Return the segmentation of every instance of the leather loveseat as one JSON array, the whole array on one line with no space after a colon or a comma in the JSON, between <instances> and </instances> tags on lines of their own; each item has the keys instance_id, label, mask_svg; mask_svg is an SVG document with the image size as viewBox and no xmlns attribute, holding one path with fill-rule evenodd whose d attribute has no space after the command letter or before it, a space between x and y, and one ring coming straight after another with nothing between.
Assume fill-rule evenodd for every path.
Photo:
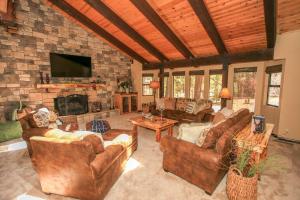
<instances>
[{"instance_id":1,"label":"leather loveseat","mask_svg":"<svg viewBox=\"0 0 300 200\"><path fill-rule=\"evenodd\" d=\"M212 194L215 189L226 173L230 163L230 154L232 146L232 140L234 136L251 122L253 113L250 113L248 109L244 109L239 112L226 119L210 129L205 139L203 146L201 148L195 144L182 140L177 139L174 137L166 136L161 139L161 149L163 152L163 169L176 175L201 188L205 190L207 193Z\"/></svg>"}]
</instances>

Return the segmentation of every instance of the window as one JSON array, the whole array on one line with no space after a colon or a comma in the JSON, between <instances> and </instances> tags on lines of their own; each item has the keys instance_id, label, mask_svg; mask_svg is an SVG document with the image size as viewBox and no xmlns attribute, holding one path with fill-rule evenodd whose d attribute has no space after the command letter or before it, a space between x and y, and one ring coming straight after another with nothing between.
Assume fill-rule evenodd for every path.
<instances>
[{"instance_id":1,"label":"window","mask_svg":"<svg viewBox=\"0 0 300 200\"><path fill-rule=\"evenodd\" d=\"M173 97L178 98L184 98L185 96L185 72L173 72Z\"/></svg>"},{"instance_id":2,"label":"window","mask_svg":"<svg viewBox=\"0 0 300 200\"><path fill-rule=\"evenodd\" d=\"M217 111L221 108L221 100L219 96L220 93L222 88L222 70L210 70L209 81L209 98L212 102L213 104L213 108L216 112Z\"/></svg>"},{"instance_id":3,"label":"window","mask_svg":"<svg viewBox=\"0 0 300 200\"><path fill-rule=\"evenodd\" d=\"M268 75L268 79L267 98L267 105L278 107L279 106L280 98L281 79L282 77L282 67L281 65L277 65L275 66L270 66L266 68L266 72Z\"/></svg>"},{"instance_id":4,"label":"window","mask_svg":"<svg viewBox=\"0 0 300 200\"><path fill-rule=\"evenodd\" d=\"M164 97L165 97L169 96L168 91L168 86L169 76L164 76Z\"/></svg>"},{"instance_id":5,"label":"window","mask_svg":"<svg viewBox=\"0 0 300 200\"><path fill-rule=\"evenodd\" d=\"M252 112L254 112L255 106L255 96L256 78L256 74L257 68L255 67L250 67L246 68L235 68L234 70L233 91L233 110L236 111L242 108L247 108Z\"/></svg>"},{"instance_id":6,"label":"window","mask_svg":"<svg viewBox=\"0 0 300 200\"><path fill-rule=\"evenodd\" d=\"M202 71L190 71L189 73L190 77L190 92L189 90L190 98L193 99L203 99L204 97L204 71L200 70Z\"/></svg>"},{"instance_id":7,"label":"window","mask_svg":"<svg viewBox=\"0 0 300 200\"><path fill-rule=\"evenodd\" d=\"M149 96L153 95L153 91L151 87L150 89L150 83L153 79L153 74L143 74L142 79L142 94L145 96Z\"/></svg>"}]
</instances>

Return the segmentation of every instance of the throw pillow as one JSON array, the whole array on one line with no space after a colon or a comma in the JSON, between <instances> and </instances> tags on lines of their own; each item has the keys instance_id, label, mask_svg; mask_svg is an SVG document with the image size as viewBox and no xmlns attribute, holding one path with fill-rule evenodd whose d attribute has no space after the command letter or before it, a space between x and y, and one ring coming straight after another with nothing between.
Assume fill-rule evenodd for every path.
<instances>
[{"instance_id":1,"label":"throw pillow","mask_svg":"<svg viewBox=\"0 0 300 200\"><path fill-rule=\"evenodd\" d=\"M165 109L168 110L175 110L175 99L171 98L165 98L164 101Z\"/></svg>"},{"instance_id":2,"label":"throw pillow","mask_svg":"<svg viewBox=\"0 0 300 200\"><path fill-rule=\"evenodd\" d=\"M194 111L196 104L195 102L188 102L188 104L187 104L185 112L190 113L188 114L193 114L194 112Z\"/></svg>"},{"instance_id":3,"label":"throw pillow","mask_svg":"<svg viewBox=\"0 0 300 200\"><path fill-rule=\"evenodd\" d=\"M110 126L108 122L109 121L104 120L93 120L92 123L91 131L94 132L103 134L112 128Z\"/></svg>"},{"instance_id":4,"label":"throw pillow","mask_svg":"<svg viewBox=\"0 0 300 200\"><path fill-rule=\"evenodd\" d=\"M190 126L189 124L183 125L185 126L180 127L181 131L181 134L180 134L178 139L184 140L192 143L196 143L200 135L208 128L210 128L210 125L204 126Z\"/></svg>"},{"instance_id":5,"label":"throw pillow","mask_svg":"<svg viewBox=\"0 0 300 200\"><path fill-rule=\"evenodd\" d=\"M221 112L217 112L215 115L215 116L212 123L214 125L224 120L225 118L224 114Z\"/></svg>"},{"instance_id":6,"label":"throw pillow","mask_svg":"<svg viewBox=\"0 0 300 200\"><path fill-rule=\"evenodd\" d=\"M208 128L203 129L201 133L196 141L196 145L200 147L202 147L202 146L204 143L206 137L210 129L210 127L206 127Z\"/></svg>"},{"instance_id":7,"label":"throw pillow","mask_svg":"<svg viewBox=\"0 0 300 200\"><path fill-rule=\"evenodd\" d=\"M49 125L49 113L48 109L44 108L43 108L41 109L40 109L36 112L30 114L28 120L29 118L29 122L32 128L33 126L33 128L48 127Z\"/></svg>"}]
</instances>

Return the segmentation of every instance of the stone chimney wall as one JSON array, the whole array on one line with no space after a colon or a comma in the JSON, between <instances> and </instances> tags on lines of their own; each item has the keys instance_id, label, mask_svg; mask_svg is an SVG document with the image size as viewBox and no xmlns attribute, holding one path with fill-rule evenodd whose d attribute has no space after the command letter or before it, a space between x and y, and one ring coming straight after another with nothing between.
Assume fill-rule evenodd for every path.
<instances>
[{"instance_id":1,"label":"stone chimney wall","mask_svg":"<svg viewBox=\"0 0 300 200\"><path fill-rule=\"evenodd\" d=\"M17 18L18 30L16 34L12 34L7 32L5 27L0 26L0 121L5 121L5 112L10 112L14 108L10 105L14 105L21 101L28 106L34 107L42 105L53 106L53 98L59 95L76 94L89 94L89 101L100 101L105 105L109 106L113 94L117 87L117 77L130 76L130 59L119 51L109 46L106 42L102 41L92 33L87 31L58 12L50 7L45 0L17 0L16 17ZM91 56L92 60L92 78L51 78L49 52L86 56ZM44 75L48 73L51 79L50 83L89 83L94 80L99 76L102 81L106 81L106 88L97 90L80 88L56 89L50 89L48 94L44 89L37 89L35 84L40 83L40 76L39 71L42 71Z\"/></svg>"}]
</instances>

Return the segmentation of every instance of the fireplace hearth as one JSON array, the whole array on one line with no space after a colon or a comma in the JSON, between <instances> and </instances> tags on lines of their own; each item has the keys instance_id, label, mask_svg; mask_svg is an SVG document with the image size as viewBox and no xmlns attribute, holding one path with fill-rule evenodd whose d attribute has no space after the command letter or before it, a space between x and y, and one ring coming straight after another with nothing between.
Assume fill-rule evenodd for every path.
<instances>
[{"instance_id":1,"label":"fireplace hearth","mask_svg":"<svg viewBox=\"0 0 300 200\"><path fill-rule=\"evenodd\" d=\"M55 108L58 112L60 116L72 115L76 115L88 113L88 96L86 95L73 94L65 97L58 97L54 99L54 106Z\"/></svg>"}]
</instances>

